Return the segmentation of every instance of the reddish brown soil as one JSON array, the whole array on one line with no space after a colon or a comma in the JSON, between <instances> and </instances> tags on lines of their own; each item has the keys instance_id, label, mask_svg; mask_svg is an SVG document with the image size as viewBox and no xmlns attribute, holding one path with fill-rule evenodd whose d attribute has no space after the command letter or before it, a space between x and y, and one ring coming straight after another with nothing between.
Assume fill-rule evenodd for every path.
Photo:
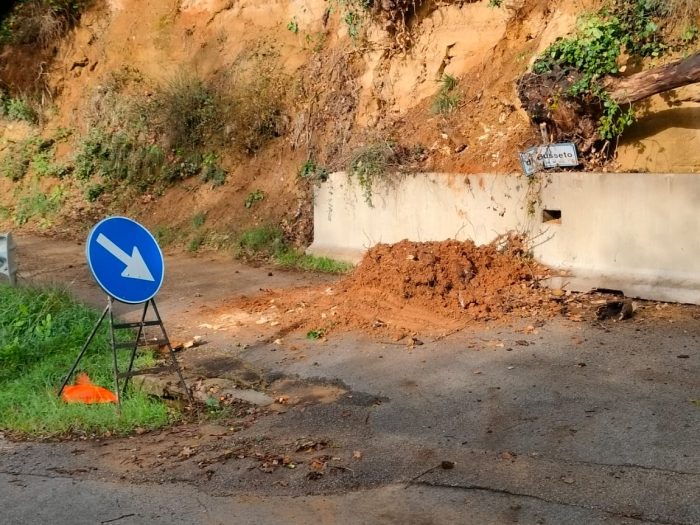
<instances>
[{"instance_id":1,"label":"reddish brown soil","mask_svg":"<svg viewBox=\"0 0 700 525\"><path fill-rule=\"evenodd\" d=\"M551 292L540 286L540 281L547 277L547 270L528 258L521 239L507 238L478 248L471 242L448 241L420 243L405 241L392 245L377 245L369 251L354 272L342 280L333 288L309 288L281 292L267 291L260 297L239 300L225 308L237 307L260 314L260 324L268 323L280 324L283 332L299 328L316 331L319 336L336 329L362 329L391 334L398 339L417 333L443 333L463 327L470 323L524 317L549 318L560 310L560 305L552 299Z\"/></svg>"}]
</instances>

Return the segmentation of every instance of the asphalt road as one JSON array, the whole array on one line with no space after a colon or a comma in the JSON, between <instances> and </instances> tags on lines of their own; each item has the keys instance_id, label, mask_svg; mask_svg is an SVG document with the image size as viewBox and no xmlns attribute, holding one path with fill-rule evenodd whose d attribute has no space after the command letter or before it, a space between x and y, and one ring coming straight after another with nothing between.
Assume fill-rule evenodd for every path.
<instances>
[{"instance_id":1,"label":"asphalt road","mask_svg":"<svg viewBox=\"0 0 700 525\"><path fill-rule=\"evenodd\" d=\"M219 437L216 451L242 439L264 440L269 448L282 447L297 438L323 439L342 466L312 480L301 468L263 473L248 459L219 461L204 469L205 446L191 462L176 458L154 469L126 460L139 451L141 438L64 443L0 443L0 522L9 524L148 523L281 523L491 524L524 523L540 524L649 523L685 525L700 524L700 394L697 309L672 307L673 315L660 315L653 305L646 305L632 321L602 323L555 320L524 334L522 324L477 326L443 339L412 347L374 341L361 334L339 334L320 342L289 334L284 342L301 349L296 354L251 334L245 347L246 331L218 335L203 355L225 370L227 358L269 375L281 375L312 384L338 384L346 392L332 402L301 405L264 418L230 436ZM276 278L276 287L304 284L304 276L245 268L219 257L207 261L206 285L198 281L200 260L177 255L170 261L188 277L186 283L170 283L161 301L182 328L200 305L240 291L223 289L212 276L243 272L246 294ZM27 237L32 246L32 261L25 255L25 277L41 279L40 266L48 268L54 280L72 281L83 298L99 304L100 296L86 280L78 287L75 266L67 269L66 258L78 257L80 247ZM205 435L163 434L161 446L179 447Z\"/></svg>"}]
</instances>

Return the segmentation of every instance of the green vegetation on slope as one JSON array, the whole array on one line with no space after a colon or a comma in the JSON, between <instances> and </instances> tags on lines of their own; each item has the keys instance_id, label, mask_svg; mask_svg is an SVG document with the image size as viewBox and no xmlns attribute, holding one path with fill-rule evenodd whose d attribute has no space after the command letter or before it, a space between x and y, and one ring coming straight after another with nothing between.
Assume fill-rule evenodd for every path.
<instances>
[{"instance_id":1,"label":"green vegetation on slope","mask_svg":"<svg viewBox=\"0 0 700 525\"><path fill-rule=\"evenodd\" d=\"M262 226L244 231L239 238L234 247L234 256L241 259L256 260L261 259L270 260L275 264L284 268L297 269L308 271L337 274L347 273L353 268L351 264L334 260L326 257L318 257L304 254L288 246L284 240L281 228L273 226Z\"/></svg>"},{"instance_id":2,"label":"green vegetation on slope","mask_svg":"<svg viewBox=\"0 0 700 525\"><path fill-rule=\"evenodd\" d=\"M559 39L549 46L535 62L532 69L538 75L553 74L565 77L573 74L574 81L565 94L586 101L590 105L597 106L601 109L598 124L598 132L601 138L611 140L621 135L634 121L634 112L631 107L624 108L610 97L601 81L605 76L620 74L620 59L623 52L633 61L659 57L675 47L682 47L691 43L698 29L687 28L675 45L669 42L668 34L677 16L683 16L682 12L685 8L683 2L664 0L613 0L594 13L584 13L578 18L576 31L573 36Z\"/></svg>"}]
</instances>

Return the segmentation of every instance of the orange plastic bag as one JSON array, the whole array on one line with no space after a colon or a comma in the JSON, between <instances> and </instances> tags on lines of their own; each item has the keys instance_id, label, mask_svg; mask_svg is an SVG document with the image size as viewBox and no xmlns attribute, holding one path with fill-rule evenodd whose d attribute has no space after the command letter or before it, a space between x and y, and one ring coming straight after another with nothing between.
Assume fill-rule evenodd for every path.
<instances>
[{"instance_id":1,"label":"orange plastic bag","mask_svg":"<svg viewBox=\"0 0 700 525\"><path fill-rule=\"evenodd\" d=\"M82 373L77 376L75 385L65 386L61 397L65 402L72 403L96 404L99 403L117 403L117 396L111 391L99 386L93 384L87 374Z\"/></svg>"}]
</instances>

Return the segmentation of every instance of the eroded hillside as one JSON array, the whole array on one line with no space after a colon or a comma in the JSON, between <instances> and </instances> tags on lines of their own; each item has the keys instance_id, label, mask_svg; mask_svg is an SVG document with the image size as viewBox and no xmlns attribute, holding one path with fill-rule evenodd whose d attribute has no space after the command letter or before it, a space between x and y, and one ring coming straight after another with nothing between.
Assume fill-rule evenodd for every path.
<instances>
[{"instance_id":1,"label":"eroded hillside","mask_svg":"<svg viewBox=\"0 0 700 525\"><path fill-rule=\"evenodd\" d=\"M280 235L302 246L311 237L310 189L330 171L348 169L367 180L379 173L405 170L467 173L519 171L517 152L539 142L539 135L520 105L515 82L557 38L574 32L580 14L601 8L602 2L591 0L431 1L251 0L95 0L62 27L44 27L6 44L0 58L7 103L2 120L2 168L0 204L6 224L81 236L94 220L109 212L126 212L141 219L157 233L162 243L189 247L238 245L240 251L256 247L239 241L252 231L274 242ZM695 85L651 98L637 109L638 120L624 134L615 155L602 169L624 171L700 171L700 89ZM689 1L686 21L675 32L688 31L686 47L646 61L642 67L650 67L695 50L697 7ZM14 101L25 101L30 119L8 109Z\"/></svg>"}]
</instances>

